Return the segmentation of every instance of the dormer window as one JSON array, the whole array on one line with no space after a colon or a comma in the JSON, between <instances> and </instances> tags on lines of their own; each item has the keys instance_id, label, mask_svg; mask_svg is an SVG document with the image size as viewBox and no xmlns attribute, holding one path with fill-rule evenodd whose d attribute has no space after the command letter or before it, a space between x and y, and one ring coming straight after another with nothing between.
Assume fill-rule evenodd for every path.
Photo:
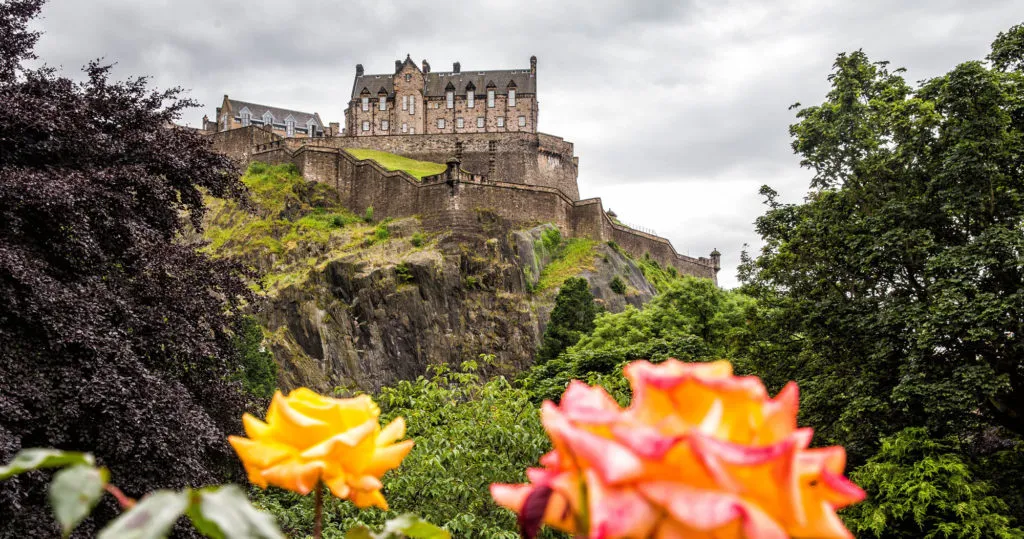
<instances>
[{"instance_id":1,"label":"dormer window","mask_svg":"<svg viewBox=\"0 0 1024 539\"><path fill-rule=\"evenodd\" d=\"M307 131L310 137L316 136L317 132L317 125L315 121L311 119L308 123L307 126Z\"/></svg>"},{"instance_id":2,"label":"dormer window","mask_svg":"<svg viewBox=\"0 0 1024 539\"><path fill-rule=\"evenodd\" d=\"M379 98L379 110L383 111L387 109L386 108L387 99L386 95L381 95Z\"/></svg>"},{"instance_id":3,"label":"dormer window","mask_svg":"<svg viewBox=\"0 0 1024 539\"><path fill-rule=\"evenodd\" d=\"M450 90L446 92L446 107L450 109L455 107L454 106L454 98L455 92L451 90Z\"/></svg>"},{"instance_id":4,"label":"dormer window","mask_svg":"<svg viewBox=\"0 0 1024 539\"><path fill-rule=\"evenodd\" d=\"M495 108L495 90L491 89L487 89L487 108Z\"/></svg>"},{"instance_id":5,"label":"dormer window","mask_svg":"<svg viewBox=\"0 0 1024 539\"><path fill-rule=\"evenodd\" d=\"M295 128L295 121L290 118L286 120L286 136L290 137L294 136Z\"/></svg>"},{"instance_id":6,"label":"dormer window","mask_svg":"<svg viewBox=\"0 0 1024 539\"><path fill-rule=\"evenodd\" d=\"M250 125L251 115L249 111L247 110L243 110L240 114L242 125L243 126L248 126Z\"/></svg>"},{"instance_id":7,"label":"dormer window","mask_svg":"<svg viewBox=\"0 0 1024 539\"><path fill-rule=\"evenodd\" d=\"M365 111L369 111L369 97L364 95L361 99L362 111L367 112Z\"/></svg>"},{"instance_id":8,"label":"dormer window","mask_svg":"<svg viewBox=\"0 0 1024 539\"><path fill-rule=\"evenodd\" d=\"M513 107L516 105L516 91L513 87L508 90L508 106Z\"/></svg>"},{"instance_id":9,"label":"dormer window","mask_svg":"<svg viewBox=\"0 0 1024 539\"><path fill-rule=\"evenodd\" d=\"M466 98L467 100L467 108L474 108L475 98L475 91L473 90L467 90Z\"/></svg>"},{"instance_id":10,"label":"dormer window","mask_svg":"<svg viewBox=\"0 0 1024 539\"><path fill-rule=\"evenodd\" d=\"M271 126L273 125L273 118L272 114L268 111L263 115L263 121L264 125Z\"/></svg>"}]
</instances>

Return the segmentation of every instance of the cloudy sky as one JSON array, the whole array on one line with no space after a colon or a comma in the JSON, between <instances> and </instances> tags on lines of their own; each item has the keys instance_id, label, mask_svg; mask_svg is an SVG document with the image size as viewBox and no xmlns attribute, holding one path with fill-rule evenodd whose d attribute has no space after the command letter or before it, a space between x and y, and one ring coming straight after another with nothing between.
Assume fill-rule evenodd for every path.
<instances>
[{"instance_id":1,"label":"cloudy sky","mask_svg":"<svg viewBox=\"0 0 1024 539\"><path fill-rule=\"evenodd\" d=\"M800 201L810 178L790 150L787 129L793 118L792 103L819 104L827 90L826 78L836 53L863 48L870 57L908 68L907 79L914 81L944 73L959 62L983 58L997 32L1024 21L1024 3L1019 0L880 0L838 1L808 0L594 0L570 1L496 0L419 2L412 0L49 0L37 25L45 33L38 46L40 58L74 76L86 61L100 56L117 63L117 76L149 74L157 86L183 86L205 106L182 119L194 126L217 106L225 92L234 98L319 113L325 121L342 121L357 62L373 73L391 73L396 58L428 59L434 70L449 70L455 60L466 70L528 67L530 55L538 56L539 129L574 141L580 161L579 178L581 197L599 196L623 221L652 229L671 240L680 253L705 257L714 247L723 252L722 286L736 285L735 270L743 244L760 247L752 222L764 211L757 188L768 183L790 201Z\"/></svg>"}]
</instances>

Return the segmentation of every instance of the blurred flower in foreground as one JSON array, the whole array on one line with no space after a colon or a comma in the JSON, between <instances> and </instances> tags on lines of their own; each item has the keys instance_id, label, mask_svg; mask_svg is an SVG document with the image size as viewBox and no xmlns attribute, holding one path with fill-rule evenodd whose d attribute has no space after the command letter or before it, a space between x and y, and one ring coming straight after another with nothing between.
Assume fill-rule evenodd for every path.
<instances>
[{"instance_id":1,"label":"blurred flower in foreground","mask_svg":"<svg viewBox=\"0 0 1024 539\"><path fill-rule=\"evenodd\" d=\"M542 467L526 470L530 483L521 485L492 484L491 494L499 504L517 512L522 533L532 538L543 523L582 537L601 538L651 537L658 538L852 538L834 510L864 499L864 492L844 477L845 451L842 447L808 449L813 431L797 428L798 392L792 381L772 400L758 377L735 377L727 361L689 364L672 359L658 365L638 360L624 369L633 391L633 404L623 410L603 389L572 381L558 405L545 401L541 418L555 449L541 458Z\"/></svg>"},{"instance_id":2,"label":"blurred flower in foreground","mask_svg":"<svg viewBox=\"0 0 1024 539\"><path fill-rule=\"evenodd\" d=\"M405 435L405 422L399 417L382 429L379 423L380 410L369 396L340 399L325 397L305 388L298 388L285 397L279 391L273 397L265 423L247 413L242 418L247 437L232 436L228 439L243 462L251 482L263 488L272 485L306 495L322 481L336 497L348 499L361 509L373 505L387 510L387 503L381 492L380 477L387 471L397 467L412 448L413 440L397 441Z\"/></svg>"}]
</instances>

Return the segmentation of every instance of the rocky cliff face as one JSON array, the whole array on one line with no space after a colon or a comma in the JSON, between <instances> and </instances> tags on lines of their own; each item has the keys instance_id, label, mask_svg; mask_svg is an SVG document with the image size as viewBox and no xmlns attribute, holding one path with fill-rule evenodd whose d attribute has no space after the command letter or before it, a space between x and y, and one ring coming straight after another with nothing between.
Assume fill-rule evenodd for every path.
<instances>
[{"instance_id":1,"label":"rocky cliff face","mask_svg":"<svg viewBox=\"0 0 1024 539\"><path fill-rule=\"evenodd\" d=\"M425 235L415 218L371 224L332 205L324 187L309 185L293 177L272 177L274 181L291 183L283 195L269 182L247 181L254 190L255 212L221 201L212 201L207 228L212 254L239 258L263 276L257 286L262 296L255 313L265 328L266 343L279 362L281 388L307 386L326 393L336 389L369 390L423 374L429 364L456 363L493 353L495 369L518 370L531 364L561 280L575 274L589 279L596 298L610 311L619 311L628 304L639 305L655 293L635 263L612 247L583 240L563 240L551 224L516 232L485 211L478 212L478 223L433 238ZM624 294L613 291L609 285L616 276L627 286Z\"/></svg>"}]
</instances>

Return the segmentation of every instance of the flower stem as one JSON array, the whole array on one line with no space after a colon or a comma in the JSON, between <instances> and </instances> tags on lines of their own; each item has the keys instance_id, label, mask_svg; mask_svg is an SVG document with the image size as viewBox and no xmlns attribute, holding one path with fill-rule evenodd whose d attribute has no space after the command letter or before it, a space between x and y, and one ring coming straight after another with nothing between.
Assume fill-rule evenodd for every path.
<instances>
[{"instance_id":1,"label":"flower stem","mask_svg":"<svg viewBox=\"0 0 1024 539\"><path fill-rule=\"evenodd\" d=\"M127 496L117 487L109 483L104 486L104 489L113 496L114 496L123 510L127 510L134 506L135 500Z\"/></svg>"},{"instance_id":2,"label":"flower stem","mask_svg":"<svg viewBox=\"0 0 1024 539\"><path fill-rule=\"evenodd\" d=\"M323 487L322 483L318 481L315 490L315 505L314 524L313 539L321 539L322 535L322 518L323 506L322 493Z\"/></svg>"}]
</instances>

